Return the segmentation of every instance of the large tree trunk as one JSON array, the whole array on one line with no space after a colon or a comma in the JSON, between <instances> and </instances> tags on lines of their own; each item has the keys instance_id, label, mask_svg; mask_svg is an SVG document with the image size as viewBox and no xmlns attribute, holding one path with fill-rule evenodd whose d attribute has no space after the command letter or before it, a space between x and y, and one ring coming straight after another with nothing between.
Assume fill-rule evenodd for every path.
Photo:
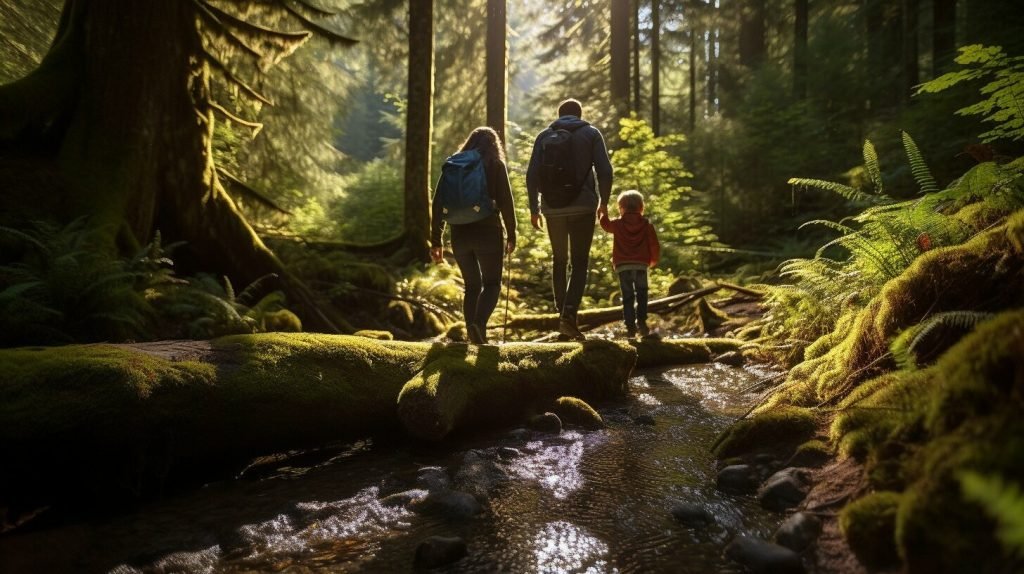
<instances>
[{"instance_id":1,"label":"large tree trunk","mask_svg":"<svg viewBox=\"0 0 1024 574\"><path fill-rule=\"evenodd\" d=\"M236 285L246 285L269 274L276 274L308 328L336 332L343 321L326 317L305 287L291 276L252 230L221 186L212 158L214 111L209 98L209 71L204 59L195 5L187 2L139 2L135 0L67 0L57 40L39 70L24 81L0 87L0 118L9 118L30 109L32 117L17 124L16 131L0 130L0 139L11 143L44 132L52 146L64 186L60 219L87 214L92 225L104 230L124 248L148 242L158 230L166 240L187 242L175 254L179 269L216 271L228 275ZM53 93L42 101L35 98L49 89Z\"/></svg>"},{"instance_id":2,"label":"large tree trunk","mask_svg":"<svg viewBox=\"0 0 1024 574\"><path fill-rule=\"evenodd\" d=\"M794 95L799 99L805 99L807 94L808 50L809 4L809 0L795 0L795 24L793 73L794 83Z\"/></svg>"},{"instance_id":3,"label":"large tree trunk","mask_svg":"<svg viewBox=\"0 0 1024 574\"><path fill-rule=\"evenodd\" d=\"M487 87L487 124L497 132L503 145L507 145L505 131L507 108L507 56L508 52L506 34L507 27L506 0L488 0L487 13L486 67Z\"/></svg>"},{"instance_id":4,"label":"large tree trunk","mask_svg":"<svg viewBox=\"0 0 1024 574\"><path fill-rule=\"evenodd\" d=\"M952 65L956 52L956 10L957 4L956 0L933 0L933 35L932 39L933 49L933 77L937 77L946 71Z\"/></svg>"},{"instance_id":5,"label":"large tree trunk","mask_svg":"<svg viewBox=\"0 0 1024 574\"><path fill-rule=\"evenodd\" d=\"M409 0L409 44L407 112L405 158L405 183L404 220L408 247L415 259L425 262L429 261L430 203L430 178L433 86L434 82L433 5L433 0Z\"/></svg>"},{"instance_id":6,"label":"large tree trunk","mask_svg":"<svg viewBox=\"0 0 1024 574\"><path fill-rule=\"evenodd\" d=\"M697 42L696 40L697 32L696 28L691 18L689 34L689 103L689 130L691 133L695 130L697 111L697 56L696 58Z\"/></svg>"},{"instance_id":7,"label":"large tree trunk","mask_svg":"<svg viewBox=\"0 0 1024 574\"><path fill-rule=\"evenodd\" d=\"M629 107L630 25L630 7L629 0L611 0L610 62L611 76L611 98L616 117L620 118L627 115Z\"/></svg>"},{"instance_id":8,"label":"large tree trunk","mask_svg":"<svg viewBox=\"0 0 1024 574\"><path fill-rule=\"evenodd\" d=\"M903 29L902 70L903 85L902 90L903 103L910 103L915 88L919 82L918 23L919 0L902 0Z\"/></svg>"},{"instance_id":9,"label":"large tree trunk","mask_svg":"<svg viewBox=\"0 0 1024 574\"><path fill-rule=\"evenodd\" d=\"M661 115L660 110L660 76L661 60L660 37L661 33L660 0L651 0L652 21L651 42L651 125L655 136L660 136L661 131L660 126Z\"/></svg>"},{"instance_id":10,"label":"large tree trunk","mask_svg":"<svg viewBox=\"0 0 1024 574\"><path fill-rule=\"evenodd\" d=\"M739 58L742 65L753 68L759 66L764 60L766 48L766 31L765 22L766 0L746 0L741 4L740 27Z\"/></svg>"},{"instance_id":11,"label":"large tree trunk","mask_svg":"<svg viewBox=\"0 0 1024 574\"><path fill-rule=\"evenodd\" d=\"M632 85L633 89L632 106L632 110L638 117L640 116L641 92L641 84L640 57L641 49L640 26L640 0L634 0L633 5L633 13L632 17L633 61ZM658 1L656 0L652 4Z\"/></svg>"}]
</instances>

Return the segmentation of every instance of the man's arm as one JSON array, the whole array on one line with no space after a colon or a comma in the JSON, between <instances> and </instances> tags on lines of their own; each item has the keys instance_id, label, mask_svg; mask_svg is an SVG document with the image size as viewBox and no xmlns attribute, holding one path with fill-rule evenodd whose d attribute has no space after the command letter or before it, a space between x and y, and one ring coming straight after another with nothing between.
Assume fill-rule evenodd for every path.
<instances>
[{"instance_id":1,"label":"man's arm","mask_svg":"<svg viewBox=\"0 0 1024 574\"><path fill-rule=\"evenodd\" d=\"M600 131L595 128L597 135L594 139L592 152L593 162L598 182L598 188L600 199L600 207L607 208L613 183L613 170L604 139Z\"/></svg>"},{"instance_id":2,"label":"man's arm","mask_svg":"<svg viewBox=\"0 0 1024 574\"><path fill-rule=\"evenodd\" d=\"M539 176L540 152L539 147L541 135L538 135L535 141L532 152L526 175L526 182L530 213L536 216L539 212Z\"/></svg>"}]
</instances>

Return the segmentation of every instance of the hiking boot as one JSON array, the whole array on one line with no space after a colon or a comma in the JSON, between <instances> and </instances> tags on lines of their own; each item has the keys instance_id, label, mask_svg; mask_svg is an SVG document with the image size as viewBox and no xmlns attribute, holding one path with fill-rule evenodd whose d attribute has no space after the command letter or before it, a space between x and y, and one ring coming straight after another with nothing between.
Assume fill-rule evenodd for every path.
<instances>
[{"instance_id":1,"label":"hiking boot","mask_svg":"<svg viewBox=\"0 0 1024 574\"><path fill-rule=\"evenodd\" d=\"M626 330L626 334L627 338L631 339L637 336L637 331L636 327L631 325L627 325Z\"/></svg>"},{"instance_id":2,"label":"hiking boot","mask_svg":"<svg viewBox=\"0 0 1024 574\"><path fill-rule=\"evenodd\" d=\"M651 338L651 333L649 327L644 323L640 323L638 327L639 334L643 338Z\"/></svg>"},{"instance_id":3,"label":"hiking boot","mask_svg":"<svg viewBox=\"0 0 1024 574\"><path fill-rule=\"evenodd\" d=\"M467 327L467 334L470 344L486 345L488 343L486 335L486 331L479 326L474 324L472 324Z\"/></svg>"},{"instance_id":4,"label":"hiking boot","mask_svg":"<svg viewBox=\"0 0 1024 574\"><path fill-rule=\"evenodd\" d=\"M587 339L578 328L575 318L562 317L559 322L559 326L558 330L560 334L565 335L570 341L583 341Z\"/></svg>"}]
</instances>

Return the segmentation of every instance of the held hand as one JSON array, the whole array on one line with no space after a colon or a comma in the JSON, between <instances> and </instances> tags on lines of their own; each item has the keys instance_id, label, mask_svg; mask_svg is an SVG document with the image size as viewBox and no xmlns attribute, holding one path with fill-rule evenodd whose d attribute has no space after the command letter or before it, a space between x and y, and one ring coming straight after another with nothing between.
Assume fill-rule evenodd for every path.
<instances>
[{"instance_id":1,"label":"held hand","mask_svg":"<svg viewBox=\"0 0 1024 574\"><path fill-rule=\"evenodd\" d=\"M430 250L430 255L432 260L435 264L439 264L443 262L443 251L442 247L432 247Z\"/></svg>"},{"instance_id":2,"label":"held hand","mask_svg":"<svg viewBox=\"0 0 1024 574\"><path fill-rule=\"evenodd\" d=\"M537 214L531 214L531 223L534 229L539 230L543 228L543 219L541 215Z\"/></svg>"},{"instance_id":3,"label":"held hand","mask_svg":"<svg viewBox=\"0 0 1024 574\"><path fill-rule=\"evenodd\" d=\"M505 253L507 254L511 254L515 249L516 245L515 241L507 241L506 244L505 249Z\"/></svg>"},{"instance_id":4,"label":"held hand","mask_svg":"<svg viewBox=\"0 0 1024 574\"><path fill-rule=\"evenodd\" d=\"M608 209L606 204L603 204L598 207L598 212L597 212L599 217L607 217L608 213Z\"/></svg>"}]
</instances>

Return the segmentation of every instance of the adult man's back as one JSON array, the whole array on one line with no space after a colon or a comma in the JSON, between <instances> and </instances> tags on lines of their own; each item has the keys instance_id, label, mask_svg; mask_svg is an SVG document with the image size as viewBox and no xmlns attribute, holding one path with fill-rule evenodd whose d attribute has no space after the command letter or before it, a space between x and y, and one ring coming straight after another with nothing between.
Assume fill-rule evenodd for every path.
<instances>
[{"instance_id":1,"label":"adult man's back","mask_svg":"<svg viewBox=\"0 0 1024 574\"><path fill-rule=\"evenodd\" d=\"M582 119L582 105L571 98L561 103L558 110L559 118L537 136L527 173L527 187L533 227L540 230L546 218L553 259L552 285L555 305L561 317L559 331L570 338L579 340L584 338L577 328L577 314L586 284L590 249L593 237L597 212L606 210L612 186L613 172L603 137L599 130Z\"/></svg>"}]
</instances>

